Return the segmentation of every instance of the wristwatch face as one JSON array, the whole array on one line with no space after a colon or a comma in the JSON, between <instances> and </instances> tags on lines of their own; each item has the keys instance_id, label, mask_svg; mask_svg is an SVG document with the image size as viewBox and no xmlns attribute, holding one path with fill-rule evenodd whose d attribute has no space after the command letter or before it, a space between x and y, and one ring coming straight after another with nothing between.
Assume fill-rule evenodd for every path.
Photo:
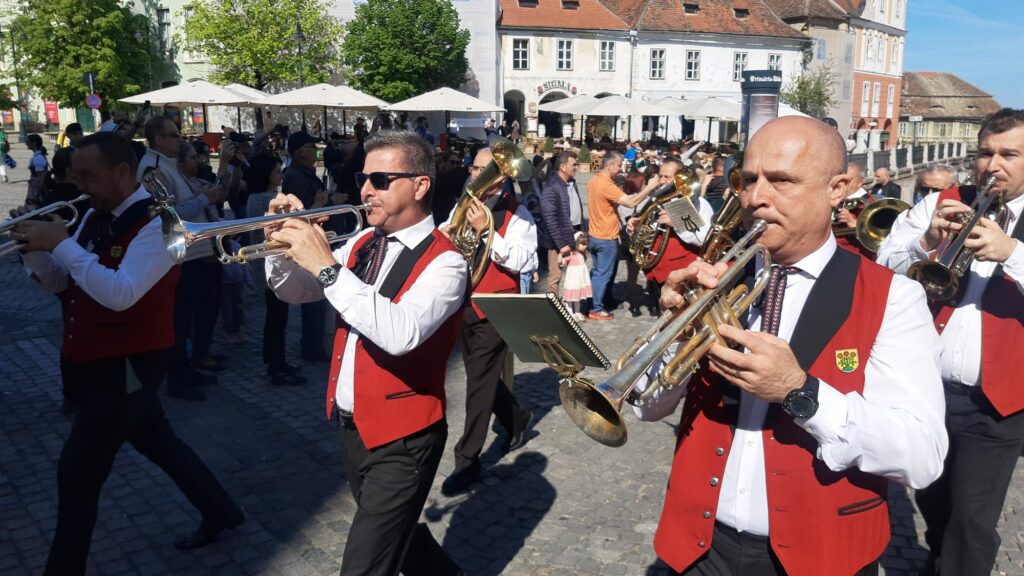
<instances>
[{"instance_id":1,"label":"wristwatch face","mask_svg":"<svg viewBox=\"0 0 1024 576\"><path fill-rule=\"evenodd\" d=\"M815 414L818 408L818 403L811 393L801 390L796 390L788 395L783 403L783 407L789 414L795 418L810 418Z\"/></svg>"},{"instance_id":2,"label":"wristwatch face","mask_svg":"<svg viewBox=\"0 0 1024 576\"><path fill-rule=\"evenodd\" d=\"M337 280L337 271L333 266L322 268L318 275L318 281L324 288L331 285Z\"/></svg>"}]
</instances>

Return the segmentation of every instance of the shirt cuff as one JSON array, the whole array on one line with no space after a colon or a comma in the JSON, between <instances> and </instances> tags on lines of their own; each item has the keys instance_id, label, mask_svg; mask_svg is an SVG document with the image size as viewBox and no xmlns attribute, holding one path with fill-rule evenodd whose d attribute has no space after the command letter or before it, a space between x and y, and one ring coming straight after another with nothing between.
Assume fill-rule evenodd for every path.
<instances>
[{"instance_id":1,"label":"shirt cuff","mask_svg":"<svg viewBox=\"0 0 1024 576\"><path fill-rule=\"evenodd\" d=\"M491 255L493 260L499 264L504 262L508 256L508 246L503 236L495 231L493 235L493 239L491 245Z\"/></svg>"},{"instance_id":2,"label":"shirt cuff","mask_svg":"<svg viewBox=\"0 0 1024 576\"><path fill-rule=\"evenodd\" d=\"M819 454L826 464L832 465L826 457L828 452L827 447L828 445L839 441L847 425L848 405L847 397L823 381L819 380L818 401L818 411L809 419L793 419L797 424L803 428L817 440L820 447Z\"/></svg>"},{"instance_id":3,"label":"shirt cuff","mask_svg":"<svg viewBox=\"0 0 1024 576\"><path fill-rule=\"evenodd\" d=\"M934 251L925 251L921 245L921 241L924 237L923 233L922 236L918 237L911 245L910 250L911 254L915 260L930 260Z\"/></svg>"},{"instance_id":4,"label":"shirt cuff","mask_svg":"<svg viewBox=\"0 0 1024 576\"><path fill-rule=\"evenodd\" d=\"M1019 284L1024 285L1024 244L1018 240L1014 249L1009 257L1003 264L1003 270Z\"/></svg>"}]
</instances>

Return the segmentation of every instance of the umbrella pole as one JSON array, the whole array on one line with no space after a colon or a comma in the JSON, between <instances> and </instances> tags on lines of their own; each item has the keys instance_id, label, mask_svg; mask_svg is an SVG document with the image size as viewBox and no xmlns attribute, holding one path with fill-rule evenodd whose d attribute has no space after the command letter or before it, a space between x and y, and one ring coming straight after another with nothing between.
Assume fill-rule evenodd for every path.
<instances>
[{"instance_id":1,"label":"umbrella pole","mask_svg":"<svg viewBox=\"0 0 1024 576\"><path fill-rule=\"evenodd\" d=\"M342 134L345 135L347 134L347 114L345 109L343 109L342 112L342 117L343 125Z\"/></svg>"},{"instance_id":2,"label":"umbrella pole","mask_svg":"<svg viewBox=\"0 0 1024 576\"><path fill-rule=\"evenodd\" d=\"M208 114L207 105L203 103L203 133L205 134L209 132L208 127L209 120L208 119Z\"/></svg>"},{"instance_id":3,"label":"umbrella pole","mask_svg":"<svg viewBox=\"0 0 1024 576\"><path fill-rule=\"evenodd\" d=\"M321 132L320 137L325 140L326 131L327 127L327 108L325 105L323 108L323 120L321 124Z\"/></svg>"},{"instance_id":4,"label":"umbrella pole","mask_svg":"<svg viewBox=\"0 0 1024 576\"><path fill-rule=\"evenodd\" d=\"M707 119L708 125L708 135L707 142L710 143L711 141L711 134L712 130L711 125L712 120L710 117Z\"/></svg>"},{"instance_id":5,"label":"umbrella pole","mask_svg":"<svg viewBox=\"0 0 1024 576\"><path fill-rule=\"evenodd\" d=\"M450 112L446 110L445 113L445 134L450 137L450 133L449 129L450 123Z\"/></svg>"},{"instance_id":6,"label":"umbrella pole","mask_svg":"<svg viewBox=\"0 0 1024 576\"><path fill-rule=\"evenodd\" d=\"M241 107L236 107L237 117L237 128L240 133L242 130L241 109Z\"/></svg>"}]
</instances>

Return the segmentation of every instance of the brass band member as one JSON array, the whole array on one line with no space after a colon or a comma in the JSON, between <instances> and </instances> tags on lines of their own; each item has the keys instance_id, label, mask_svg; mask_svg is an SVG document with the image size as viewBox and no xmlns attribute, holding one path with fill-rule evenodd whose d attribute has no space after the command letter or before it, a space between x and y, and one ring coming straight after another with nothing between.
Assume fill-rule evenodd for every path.
<instances>
[{"instance_id":1,"label":"brass band member","mask_svg":"<svg viewBox=\"0 0 1024 576\"><path fill-rule=\"evenodd\" d=\"M1006 216L1001 222L982 218L967 238L966 247L977 251L954 299L933 306L944 347L941 359L941 375L945 386L950 449L941 479L929 488L914 495L927 525L926 538L930 551L928 571L938 568L942 574L969 575L990 574L1001 542L996 527L1017 459L1024 444L1024 381L1017 362L1024 337L1024 227L1020 223L1024 200L1024 110L1002 109L982 123L975 169L978 183L996 178L994 189L1006 197ZM978 191L976 187L956 187L928 196L899 218L879 253L879 262L904 273L913 262L930 258L939 242L962 227L953 220L965 211Z\"/></svg>"},{"instance_id":2,"label":"brass band member","mask_svg":"<svg viewBox=\"0 0 1024 576\"><path fill-rule=\"evenodd\" d=\"M118 450L126 441L165 471L201 513L204 521L194 534L176 542L178 549L194 549L211 543L220 531L240 525L245 516L194 451L175 436L156 392L167 372L175 336L173 324L175 286L181 272L166 253L159 219L151 216L152 197L136 180L137 158L128 140L109 132L93 134L81 140L74 153L72 169L77 186L90 197L91 207L74 237L69 238L63 222L28 221L18 226L13 239L26 243L25 267L42 287L61 296L64 320L61 371L68 395L81 404L58 464L58 521L44 574L64 576L83 573L97 516L100 491L110 473Z\"/></svg>"},{"instance_id":3,"label":"brass band member","mask_svg":"<svg viewBox=\"0 0 1024 576\"><path fill-rule=\"evenodd\" d=\"M450 496L467 490L480 476L480 454L486 439L492 412L509 435L503 447L505 451L516 450L525 443L525 433L534 419L529 410L519 406L511 389L512 382L505 382L508 347L478 307L473 305L464 309L459 344L463 357L467 380L466 417L463 435L455 446L455 471L442 484L442 493ZM491 210L494 221L494 235L488 266L473 293L518 293L520 289L519 275L537 249L537 228L527 208L516 201L512 184L508 179L503 179L481 194L481 201L477 201L468 209L468 223L479 232L486 228L485 210ZM477 152L470 169L470 179L479 175L493 159L491 149L483 148ZM448 235L447 224L440 229Z\"/></svg>"},{"instance_id":4,"label":"brass band member","mask_svg":"<svg viewBox=\"0 0 1024 576\"><path fill-rule=\"evenodd\" d=\"M930 320L921 286L837 247L831 232L831 208L844 196L847 184L844 143L834 128L812 118L783 117L767 123L751 138L744 157L741 199L746 225L757 217L769 225L758 241L772 256L771 279L760 300L745 319L747 330L720 327L728 347L716 342L696 374L681 386L656 392L651 403L635 410L648 421L671 415L681 400L684 404L675 455L660 523L653 543L658 555L674 569L689 575L753 574L830 575L873 574L890 538L886 500L888 479L920 489L938 477L946 450L938 360L941 347ZM664 306L681 306L683 281L711 288L726 267L698 261L669 275L662 296Z\"/></svg>"},{"instance_id":5,"label":"brass band member","mask_svg":"<svg viewBox=\"0 0 1024 576\"><path fill-rule=\"evenodd\" d=\"M326 415L337 420L345 454L346 475L358 507L347 538L341 571L343 575L445 574L458 572L425 527L416 524L434 478L447 438L445 379L447 360L459 332L460 313L466 297L467 268L465 259L435 227L430 211L430 190L436 167L434 148L412 132L382 130L366 140L365 172L355 175L364 201L373 205L365 217L369 228L332 253L322 228L300 219L285 220L280 229L268 231L268 237L291 246L283 257L267 258L268 284L282 300L297 304L324 298L339 312L326 399ZM280 195L269 204L272 214L303 209L302 202L292 195Z\"/></svg>"},{"instance_id":6,"label":"brass band member","mask_svg":"<svg viewBox=\"0 0 1024 576\"><path fill-rule=\"evenodd\" d=\"M856 235L853 233L857 226L857 219L860 211L841 206L836 208L838 225L849 229L846 234L836 234L836 239L839 246L854 253L860 254L873 261L875 254L863 246L857 239ZM849 179L845 192L844 200L862 200L865 205L875 200L863 187L864 179L864 170L859 164L849 163L847 167L847 175Z\"/></svg>"}]
</instances>

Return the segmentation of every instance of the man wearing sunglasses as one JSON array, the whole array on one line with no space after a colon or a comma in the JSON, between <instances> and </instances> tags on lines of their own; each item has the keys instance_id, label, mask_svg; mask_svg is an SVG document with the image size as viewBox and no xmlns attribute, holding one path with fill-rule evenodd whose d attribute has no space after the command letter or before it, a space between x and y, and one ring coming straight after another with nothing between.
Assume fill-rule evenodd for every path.
<instances>
[{"instance_id":1,"label":"man wearing sunglasses","mask_svg":"<svg viewBox=\"0 0 1024 576\"><path fill-rule=\"evenodd\" d=\"M358 507L346 540L341 575L444 575L460 573L424 526L416 524L439 465L447 436L445 385L446 362L458 335L461 309L465 302L468 271L464 258L435 227L430 211L430 190L436 167L434 148L413 132L380 130L366 141L365 173L356 174L363 201L372 205L366 214L367 229L333 253L322 228L297 218L267 229L268 238L289 245L284 255L266 259L268 283L280 299L294 304L326 299L339 313L326 399L327 417L336 420L345 454L346 476ZM305 205L295 196L282 194L270 202L270 214L302 210Z\"/></svg>"},{"instance_id":2,"label":"man wearing sunglasses","mask_svg":"<svg viewBox=\"0 0 1024 576\"><path fill-rule=\"evenodd\" d=\"M478 307L473 305L463 310L463 325L459 343L464 361L467 382L466 415L463 435L455 447L455 470L442 485L442 493L448 497L465 491L480 478L480 455L487 436L491 415L495 415L508 434L505 451L515 450L525 443L524 434L534 419L530 411L518 405L511 389L511 370L506 370L508 347ZM473 293L518 293L520 289L520 272L526 268L537 249L536 225L527 208L516 201L511 181L503 179L480 194L480 200L474 200L467 213L468 223L478 232L485 231L487 210L491 211L494 223L494 233L487 268ZM469 176L472 181L493 161L491 149L482 148L475 154ZM449 232L447 223L440 228L447 236Z\"/></svg>"},{"instance_id":3,"label":"man wearing sunglasses","mask_svg":"<svg viewBox=\"0 0 1024 576\"><path fill-rule=\"evenodd\" d=\"M933 193L949 189L956 183L956 172L953 167L947 164L943 164L934 163L928 165L924 171L919 174L915 187L914 198L915 204L925 197Z\"/></svg>"}]
</instances>

